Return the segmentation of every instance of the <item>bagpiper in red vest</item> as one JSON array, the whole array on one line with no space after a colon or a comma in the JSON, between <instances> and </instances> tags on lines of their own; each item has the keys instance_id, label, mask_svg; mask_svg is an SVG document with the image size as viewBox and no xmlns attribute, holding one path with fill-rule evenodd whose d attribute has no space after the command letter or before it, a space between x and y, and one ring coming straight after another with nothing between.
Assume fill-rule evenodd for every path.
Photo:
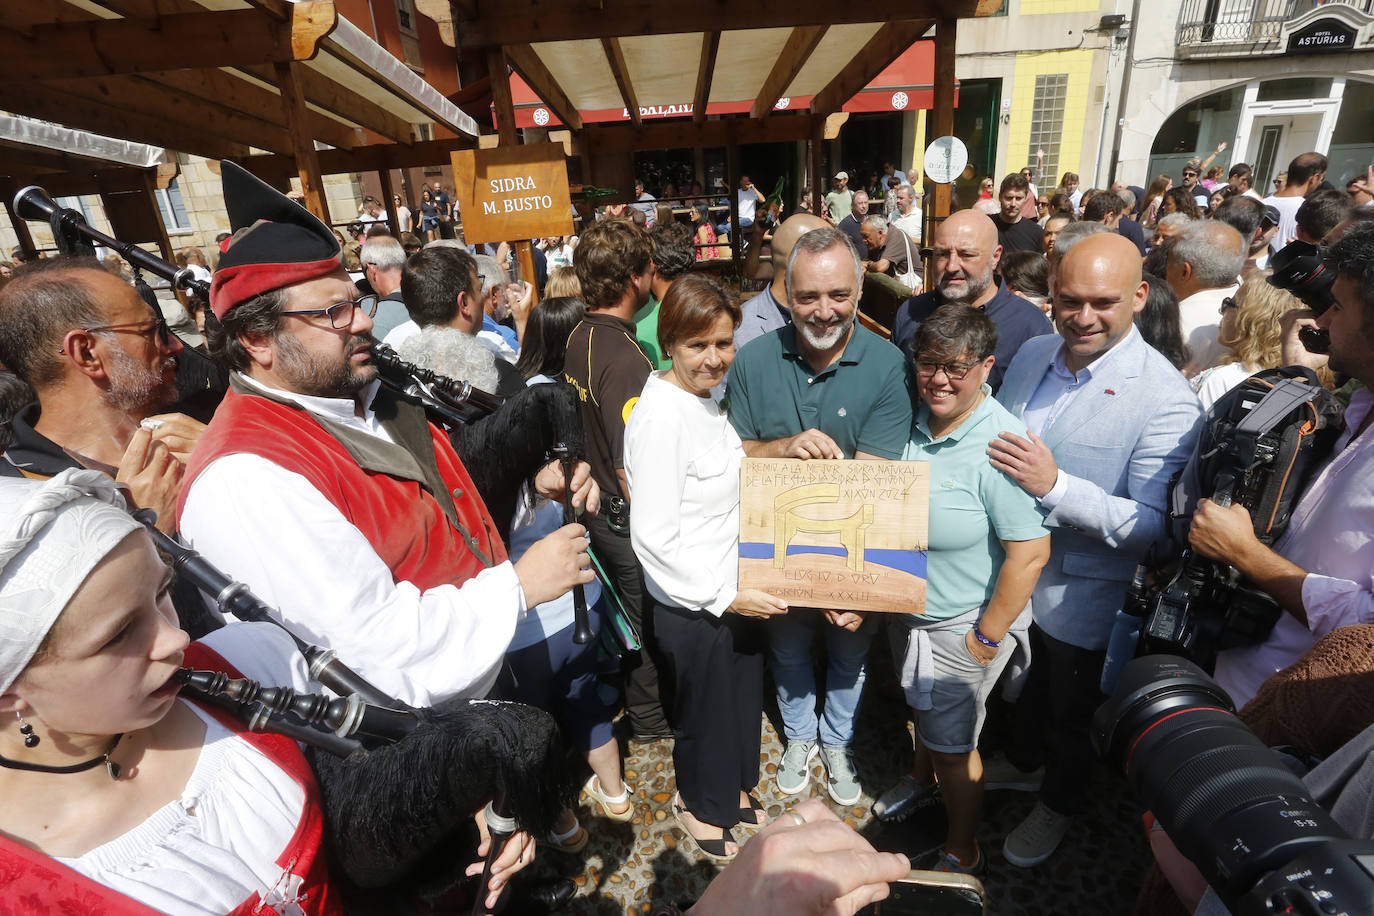
<instances>
[{"instance_id":1,"label":"bagpiper in red vest","mask_svg":"<svg viewBox=\"0 0 1374 916\"><path fill-rule=\"evenodd\" d=\"M218 457L238 453L254 454L307 479L360 532L391 571L394 580L410 582L422 591L444 584L462 584L486 568L508 559L503 542L469 475L444 434L428 422L421 407L383 388L376 393L371 407L395 444L313 415L291 402L270 398L234 376L232 388L192 454L183 479L177 510L179 519L194 478Z\"/></svg>"}]
</instances>

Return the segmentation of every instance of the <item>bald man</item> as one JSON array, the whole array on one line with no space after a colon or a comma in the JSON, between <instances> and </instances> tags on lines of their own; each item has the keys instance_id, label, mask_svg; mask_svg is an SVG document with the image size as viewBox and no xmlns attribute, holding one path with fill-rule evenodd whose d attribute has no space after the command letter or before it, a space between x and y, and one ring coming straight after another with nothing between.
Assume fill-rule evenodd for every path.
<instances>
[{"instance_id":1,"label":"bald man","mask_svg":"<svg viewBox=\"0 0 1374 916\"><path fill-rule=\"evenodd\" d=\"M1011 360L1023 343L1032 338L1053 331L1050 322L1039 308L1010 291L1005 284L996 281L995 272L1002 253L995 224L988 216L972 210L962 210L951 215L935 230L933 250L934 288L911 298L898 307L891 340L910 356L910 345L923 320L944 303L959 302L984 310L998 329L994 365L988 382L994 393L998 391Z\"/></svg>"},{"instance_id":2,"label":"bald man","mask_svg":"<svg viewBox=\"0 0 1374 916\"><path fill-rule=\"evenodd\" d=\"M1031 671L1013 716L1018 739L1009 744L1007 759L995 758L984 767L987 787L1032 788L1042 780L1039 803L1005 841L1004 856L1022 868L1040 864L1054 852L1089 792L1094 756L1087 736L1090 717L1103 698L1099 687L1108 636L1136 565L1149 546L1164 537L1168 482L1192 452L1202 414L1200 404L1181 374L1134 330L1134 315L1143 309L1148 293L1137 248L1124 237L1109 233L1088 236L1063 255L1058 267L1053 316L1060 333L1027 341L1008 368L998 400L1028 426L1027 438L1005 433L989 444L990 461L1038 500L1051 530L1052 554L1032 594Z\"/></svg>"},{"instance_id":3,"label":"bald man","mask_svg":"<svg viewBox=\"0 0 1374 916\"><path fill-rule=\"evenodd\" d=\"M798 239L807 232L830 225L824 218L808 213L797 213L782 222L774 232L771 245L774 274L770 286L743 304L741 322L734 335L736 350L755 339L790 324L792 320L790 306L785 287L786 263L792 249Z\"/></svg>"}]
</instances>

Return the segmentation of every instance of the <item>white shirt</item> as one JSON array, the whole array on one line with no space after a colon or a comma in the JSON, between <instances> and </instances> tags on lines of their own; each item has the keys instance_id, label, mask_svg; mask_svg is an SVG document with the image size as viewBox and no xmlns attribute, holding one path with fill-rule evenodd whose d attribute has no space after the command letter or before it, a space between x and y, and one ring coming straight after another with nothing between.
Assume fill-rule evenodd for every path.
<instances>
[{"instance_id":1,"label":"white shirt","mask_svg":"<svg viewBox=\"0 0 1374 916\"><path fill-rule=\"evenodd\" d=\"M197 704L183 700L206 726L204 744L190 777L176 800L169 802L126 833L78 857L55 860L101 884L157 910L191 916L222 916L256 893L281 913L301 913L290 904L300 880L275 861L295 834L306 800L300 784L257 749L228 729ZM286 686L299 691L320 689L308 678L305 662L287 635L271 624L245 624L216 631L202 640L250 678L268 686Z\"/></svg>"},{"instance_id":2,"label":"white shirt","mask_svg":"<svg viewBox=\"0 0 1374 916\"><path fill-rule=\"evenodd\" d=\"M421 330L417 323L412 320L408 320L398 325L384 336L382 343L394 350L399 350L402 343L420 334Z\"/></svg>"},{"instance_id":3,"label":"white shirt","mask_svg":"<svg viewBox=\"0 0 1374 916\"><path fill-rule=\"evenodd\" d=\"M232 578L243 581L304 640L333 648L344 662L386 692L410 704L424 707L455 696L481 697L491 688L526 602L511 562L500 563L459 586L444 584L422 592L410 582L397 581L362 533L305 478L255 454L237 453L217 458L191 483L181 521L181 532L193 547ZM248 384L301 405L306 411L390 442L369 407L357 416L355 400L310 397L279 391L249 380ZM361 398L369 405L376 388L372 387Z\"/></svg>"},{"instance_id":4,"label":"white shirt","mask_svg":"<svg viewBox=\"0 0 1374 916\"><path fill-rule=\"evenodd\" d=\"M753 186L747 189L742 188L737 189L738 207L739 217L742 225L746 220L752 222L755 218L757 207L759 202L756 190Z\"/></svg>"},{"instance_id":5,"label":"white shirt","mask_svg":"<svg viewBox=\"0 0 1374 916\"><path fill-rule=\"evenodd\" d=\"M1062 414L1112 355L1138 331L1133 325L1126 335L1108 350L1076 373L1067 367L1065 345L1061 343L1051 364L1023 410L1021 418L1029 430L1037 436L1043 436L1043 432L1056 418ZM1049 492L1038 498L1040 506L1052 512L1069 487L1069 475L1059 468L1055 483Z\"/></svg>"},{"instance_id":6,"label":"white shirt","mask_svg":"<svg viewBox=\"0 0 1374 916\"><path fill-rule=\"evenodd\" d=\"M1269 244L1271 252L1276 253L1297 237L1296 215L1306 198L1300 196L1270 196L1263 199L1264 204L1273 206L1278 210L1280 217L1278 229Z\"/></svg>"},{"instance_id":7,"label":"white shirt","mask_svg":"<svg viewBox=\"0 0 1374 916\"><path fill-rule=\"evenodd\" d=\"M920 206L913 204L912 212L904 216L899 215L890 221L890 225L898 228L905 233L914 242L920 244L922 232L922 216Z\"/></svg>"},{"instance_id":8,"label":"white shirt","mask_svg":"<svg viewBox=\"0 0 1374 916\"><path fill-rule=\"evenodd\" d=\"M741 440L714 398L698 398L663 378L664 369L650 375L625 429L624 467L631 492L631 544L644 569L647 591L662 603L721 616L733 602L738 592L739 474L743 451Z\"/></svg>"},{"instance_id":9,"label":"white shirt","mask_svg":"<svg viewBox=\"0 0 1374 916\"><path fill-rule=\"evenodd\" d=\"M1189 363L1185 370L1185 375L1192 376L1204 369L1217 365L1228 349L1218 342L1221 304L1225 298L1235 296L1239 284L1222 288L1201 290L1180 301L1179 305L1181 334L1191 354Z\"/></svg>"},{"instance_id":10,"label":"white shirt","mask_svg":"<svg viewBox=\"0 0 1374 916\"><path fill-rule=\"evenodd\" d=\"M1209 410L1220 397L1259 370L1250 368L1241 363L1236 362L1205 369L1190 380L1190 385L1201 401L1204 410Z\"/></svg>"}]
</instances>

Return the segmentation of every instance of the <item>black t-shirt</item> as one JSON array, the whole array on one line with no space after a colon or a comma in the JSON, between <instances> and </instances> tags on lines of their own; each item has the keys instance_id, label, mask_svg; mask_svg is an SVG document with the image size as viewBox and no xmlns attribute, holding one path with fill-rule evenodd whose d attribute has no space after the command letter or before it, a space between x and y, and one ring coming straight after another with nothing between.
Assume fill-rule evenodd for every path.
<instances>
[{"instance_id":1,"label":"black t-shirt","mask_svg":"<svg viewBox=\"0 0 1374 916\"><path fill-rule=\"evenodd\" d=\"M579 397L586 438L586 454L592 473L603 494L623 496L616 470L623 467L623 447L625 424L654 366L638 342L634 324L604 312L589 312L569 335L564 365L564 379L574 387Z\"/></svg>"},{"instance_id":2,"label":"black t-shirt","mask_svg":"<svg viewBox=\"0 0 1374 916\"><path fill-rule=\"evenodd\" d=\"M1042 252L1042 229L1036 222L1023 218L1014 223L1005 222L1000 213L991 217L997 228L999 242L1004 252L1013 251L1030 251L1038 253Z\"/></svg>"}]
</instances>

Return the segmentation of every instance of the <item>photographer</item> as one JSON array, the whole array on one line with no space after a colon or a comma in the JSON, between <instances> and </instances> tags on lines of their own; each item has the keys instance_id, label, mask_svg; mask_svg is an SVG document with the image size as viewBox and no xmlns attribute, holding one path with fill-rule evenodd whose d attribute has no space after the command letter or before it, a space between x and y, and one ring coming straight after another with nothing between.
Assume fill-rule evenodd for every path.
<instances>
[{"instance_id":1,"label":"photographer","mask_svg":"<svg viewBox=\"0 0 1374 916\"><path fill-rule=\"evenodd\" d=\"M1347 429L1337 442L1334 456L1299 501L1287 530L1271 550L1256 539L1249 511L1239 504L1223 507L1202 499L1192 521L1190 544L1202 557L1229 562L1253 584L1273 597L1286 611L1266 641L1257 646L1227 650L1218 655L1215 677L1240 708L1251 699L1265 679L1295 660L1321 636L1343 625L1374 622L1374 442L1368 432L1374 399L1368 387L1374 380L1374 226L1353 230L1332 247L1327 262L1338 273L1332 289L1333 305L1315 320L1331 337L1329 363L1332 371L1349 375L1366 386L1353 394L1346 416Z\"/></svg>"}]
</instances>

